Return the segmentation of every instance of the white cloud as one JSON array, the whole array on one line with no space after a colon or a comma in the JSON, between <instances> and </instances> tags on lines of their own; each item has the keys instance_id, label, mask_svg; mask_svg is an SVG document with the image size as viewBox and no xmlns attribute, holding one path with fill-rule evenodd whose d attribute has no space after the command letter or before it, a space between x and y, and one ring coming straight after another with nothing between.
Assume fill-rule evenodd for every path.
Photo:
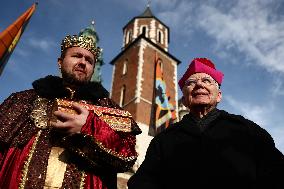
<instances>
[{"instance_id":1,"label":"white cloud","mask_svg":"<svg viewBox=\"0 0 284 189\"><path fill-rule=\"evenodd\" d=\"M231 96L228 95L223 99L227 101L226 102L238 112L242 115L248 119L249 119L262 126L267 127L270 118L268 118L270 112L273 112L274 106L271 104L266 104L262 106L251 104L248 102L241 101L240 99L237 100L235 99Z\"/></svg>"},{"instance_id":2,"label":"white cloud","mask_svg":"<svg viewBox=\"0 0 284 189\"><path fill-rule=\"evenodd\" d=\"M271 127L270 133L273 137L275 139L275 143L278 148L279 146L279 148L284 154L284 137L283 139L284 133L284 129L281 127L273 127L272 129Z\"/></svg>"},{"instance_id":3,"label":"white cloud","mask_svg":"<svg viewBox=\"0 0 284 189\"><path fill-rule=\"evenodd\" d=\"M48 49L50 49L55 46L58 46L55 43L49 40L34 38L30 38L28 41L29 45L34 48L37 49L41 49L41 50L46 52L50 50Z\"/></svg>"},{"instance_id":4,"label":"white cloud","mask_svg":"<svg viewBox=\"0 0 284 189\"><path fill-rule=\"evenodd\" d=\"M243 1L239 0L235 6L226 13L219 9L213 6L209 6L205 4L200 7L200 13L197 19L201 27L210 35L217 40L219 47L234 48L247 55L248 58L256 61L253 62L265 68L269 71L276 71L284 73L284 62L282 61L284 58L284 34L283 36L284 25L283 18L277 16L277 12L276 14L270 1Z\"/></svg>"},{"instance_id":5,"label":"white cloud","mask_svg":"<svg viewBox=\"0 0 284 189\"><path fill-rule=\"evenodd\" d=\"M194 7L193 3L186 1L179 1L179 3L174 3L170 4L168 3L160 2L160 4L164 3L164 10L157 14L157 17L162 20L166 23L169 23L170 27L173 31L178 33L180 35L184 35L188 36L192 34L192 32L193 28L191 23L195 22L192 19L194 18L191 13L192 12Z\"/></svg>"},{"instance_id":6,"label":"white cloud","mask_svg":"<svg viewBox=\"0 0 284 189\"><path fill-rule=\"evenodd\" d=\"M201 3L197 1L186 1L184 0L173 3L176 7L172 7L167 3L165 3L169 8L160 13L158 17L170 24L170 26L175 31L181 35L184 35L188 38L193 38L191 30L202 30L217 41L216 48L220 50L220 52L234 48L245 55L248 60L244 62L255 64L264 68L268 71L284 73L284 32L284 17L280 16L278 8L284 3L279 0L274 1L264 0L248 0L250 1L237 0L229 2L220 0L212 1L205 1L205 3Z\"/></svg>"},{"instance_id":7,"label":"white cloud","mask_svg":"<svg viewBox=\"0 0 284 189\"><path fill-rule=\"evenodd\" d=\"M272 72L273 84L271 91L273 95L284 95L284 84L281 80L284 75L284 18L280 13L280 9L284 2L279 0L252 0L248 1L238 0L233 0L229 2L224 0L206 1L203 3L196 1L184 1L173 2L174 7L170 7L169 3L164 3L170 8L159 13L158 17L170 24L171 32L184 37L190 40L195 38L199 31L205 32L217 42L209 45L215 45L215 53L227 63L234 64L239 63L239 56L234 55L239 52L242 56L242 65L247 65L252 66L256 65L265 69L269 72Z\"/></svg>"},{"instance_id":8,"label":"white cloud","mask_svg":"<svg viewBox=\"0 0 284 189\"><path fill-rule=\"evenodd\" d=\"M267 130L274 140L277 148L283 153L284 153L284 140L283 136L284 134L284 130L282 124L283 124L283 120L277 121L277 115L274 114L276 108L273 104L272 102L269 104L265 104L262 106L257 105L248 103L249 102L243 102L239 99L235 99L231 96L226 96L224 99L227 103L241 115L242 115L246 118L253 121L259 125L263 128Z\"/></svg>"},{"instance_id":9,"label":"white cloud","mask_svg":"<svg viewBox=\"0 0 284 189\"><path fill-rule=\"evenodd\" d=\"M35 38L30 38L27 40L22 40L22 48L19 48L17 44L17 48L14 50L16 54L22 57L27 57L31 55L34 50L34 49L44 51L42 52L47 52L51 49L58 46L59 45L55 44L56 43L50 40L47 40Z\"/></svg>"},{"instance_id":10,"label":"white cloud","mask_svg":"<svg viewBox=\"0 0 284 189\"><path fill-rule=\"evenodd\" d=\"M271 135L274 139L276 147L283 153L284 153L284 140L283 135L284 137L284 131L283 127L273 127L272 129L271 127L270 133Z\"/></svg>"},{"instance_id":11,"label":"white cloud","mask_svg":"<svg viewBox=\"0 0 284 189\"><path fill-rule=\"evenodd\" d=\"M272 92L272 95L275 96L284 96L284 86L283 77L281 77L281 75L277 77L276 75L275 78L273 82L273 87L271 88Z\"/></svg>"},{"instance_id":12,"label":"white cloud","mask_svg":"<svg viewBox=\"0 0 284 189\"><path fill-rule=\"evenodd\" d=\"M30 55L30 51L28 51L22 48L17 48L14 50L15 54L19 55L23 57L26 57Z\"/></svg>"}]
</instances>

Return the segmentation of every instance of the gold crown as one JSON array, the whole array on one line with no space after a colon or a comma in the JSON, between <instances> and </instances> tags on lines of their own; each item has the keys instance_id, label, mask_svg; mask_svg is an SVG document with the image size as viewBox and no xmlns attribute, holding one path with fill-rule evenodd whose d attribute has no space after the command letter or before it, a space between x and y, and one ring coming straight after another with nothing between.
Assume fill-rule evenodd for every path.
<instances>
[{"instance_id":1,"label":"gold crown","mask_svg":"<svg viewBox=\"0 0 284 189\"><path fill-rule=\"evenodd\" d=\"M65 51L67 49L71 47L80 47L85 49L89 51L94 55L96 62L100 58L102 49L98 47L96 47L96 45L91 37L80 35L81 36L74 35L72 36L68 35L62 40L61 47L61 53Z\"/></svg>"}]
</instances>

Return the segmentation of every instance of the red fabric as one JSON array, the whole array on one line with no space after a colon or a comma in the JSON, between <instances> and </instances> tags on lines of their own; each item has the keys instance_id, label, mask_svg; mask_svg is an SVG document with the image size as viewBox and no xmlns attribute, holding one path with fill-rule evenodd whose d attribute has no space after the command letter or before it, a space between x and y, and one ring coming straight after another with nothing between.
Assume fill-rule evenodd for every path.
<instances>
[{"instance_id":1,"label":"red fabric","mask_svg":"<svg viewBox=\"0 0 284 189\"><path fill-rule=\"evenodd\" d=\"M125 132L117 132L112 129L107 123L102 120L92 112L90 112L85 125L82 127L81 132L82 133L88 134L93 136L96 140L101 142L104 146L105 147L125 156L132 156L136 155L135 146L131 141L135 140L135 136L128 134L123 133Z\"/></svg>"},{"instance_id":2,"label":"red fabric","mask_svg":"<svg viewBox=\"0 0 284 189\"><path fill-rule=\"evenodd\" d=\"M215 66L212 61L206 58L195 58L194 61L198 61L214 69L216 69Z\"/></svg>"},{"instance_id":3,"label":"red fabric","mask_svg":"<svg viewBox=\"0 0 284 189\"><path fill-rule=\"evenodd\" d=\"M87 175L85 182L85 189L107 189L107 187L105 186L103 186L101 179L99 177L92 175Z\"/></svg>"},{"instance_id":4,"label":"red fabric","mask_svg":"<svg viewBox=\"0 0 284 189\"><path fill-rule=\"evenodd\" d=\"M96 141L98 141L102 143L105 148L110 149L124 156L132 156L137 155L135 149L135 136L128 134L130 133L117 132L112 129L109 125L92 112L90 111L89 115L86 121L81 130L81 133L84 134L92 135ZM95 175L92 175L88 174L85 181L85 188L88 189L107 189L107 187L101 179L101 178ZM116 175L114 175L114 178L116 178Z\"/></svg>"},{"instance_id":5,"label":"red fabric","mask_svg":"<svg viewBox=\"0 0 284 189\"><path fill-rule=\"evenodd\" d=\"M181 91L184 86L185 82L189 77L195 73L205 73L209 75L220 85L221 85L223 78L224 74L222 72L215 69L215 66L211 60L204 58L197 58L193 59L188 68L178 83Z\"/></svg>"},{"instance_id":6,"label":"red fabric","mask_svg":"<svg viewBox=\"0 0 284 189\"><path fill-rule=\"evenodd\" d=\"M33 143L34 139L34 137L22 150L14 147L9 149L5 154L5 159L3 159L3 162L1 162L2 165L0 173L0 188L14 189L18 188L19 184L22 174L22 168L24 164L30 149Z\"/></svg>"}]
</instances>

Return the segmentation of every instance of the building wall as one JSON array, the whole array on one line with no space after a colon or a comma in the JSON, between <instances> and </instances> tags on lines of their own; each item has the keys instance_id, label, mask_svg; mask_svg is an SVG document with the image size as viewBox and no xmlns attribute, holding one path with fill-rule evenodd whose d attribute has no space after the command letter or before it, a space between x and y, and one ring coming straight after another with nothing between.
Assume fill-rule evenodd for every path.
<instances>
[{"instance_id":1,"label":"building wall","mask_svg":"<svg viewBox=\"0 0 284 189\"><path fill-rule=\"evenodd\" d=\"M114 69L115 70L113 76L113 80L111 92L111 98L117 103L121 102L120 101L121 90L124 84L126 86L125 101L124 99L125 104L122 106L123 108L131 113L134 119L136 119L136 108L137 107L133 106L133 102L135 99L136 95L135 95L137 79L138 65L138 58L137 54L138 54L139 47L135 46L126 52L115 62L113 70ZM128 60L127 71L125 75L123 75L123 65L126 60Z\"/></svg>"},{"instance_id":2,"label":"building wall","mask_svg":"<svg viewBox=\"0 0 284 189\"><path fill-rule=\"evenodd\" d=\"M119 103L120 100L121 90L124 84L126 86L125 103L122 107L126 110L130 112L135 120L149 126L150 122L155 78L154 79L155 65L155 54L157 53L159 58L163 61L163 74L165 82L166 82L167 92L170 97L169 102L174 106L176 106L177 92L177 85L175 80L177 63L173 60L143 39L129 49L114 63L115 69L114 77L112 87L111 97L115 102ZM125 60L128 60L127 73L123 76L123 64Z\"/></svg>"}]
</instances>

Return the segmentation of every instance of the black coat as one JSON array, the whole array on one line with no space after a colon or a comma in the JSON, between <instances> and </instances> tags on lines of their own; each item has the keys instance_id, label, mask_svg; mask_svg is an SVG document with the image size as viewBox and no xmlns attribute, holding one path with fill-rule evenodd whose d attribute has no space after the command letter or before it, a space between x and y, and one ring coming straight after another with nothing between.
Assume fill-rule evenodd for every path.
<instances>
[{"instance_id":1,"label":"black coat","mask_svg":"<svg viewBox=\"0 0 284 189\"><path fill-rule=\"evenodd\" d=\"M276 148L272 138L266 131L253 122L242 117L228 113L224 111L215 109L202 119L198 120L188 113L181 121L173 125L153 138L148 148L146 156L144 161L134 176L132 176L128 182L129 189L188 189L186 188L201 189L215 188L222 189L275 189L284 189L284 155Z\"/></svg>"}]
</instances>

